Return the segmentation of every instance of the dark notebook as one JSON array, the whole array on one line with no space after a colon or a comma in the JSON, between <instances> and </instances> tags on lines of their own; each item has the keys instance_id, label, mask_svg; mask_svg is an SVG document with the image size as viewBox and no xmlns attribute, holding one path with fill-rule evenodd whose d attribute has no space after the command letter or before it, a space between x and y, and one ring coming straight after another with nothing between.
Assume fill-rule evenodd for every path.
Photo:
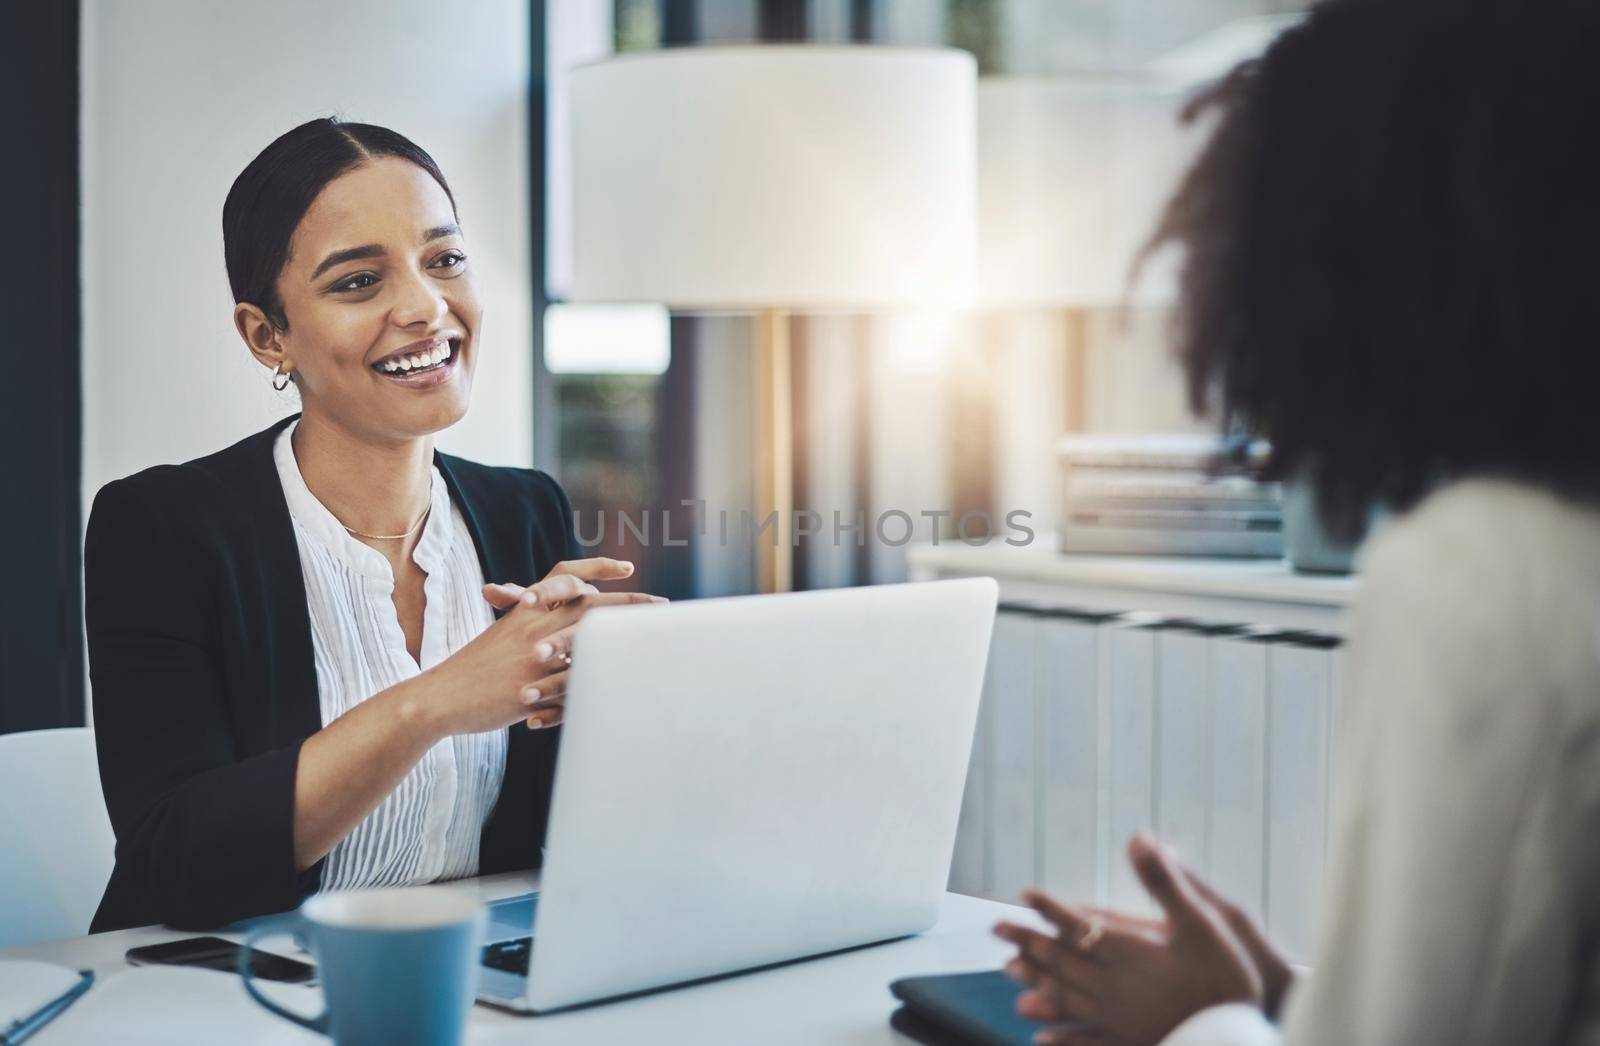
<instances>
[{"instance_id":1,"label":"dark notebook","mask_svg":"<svg viewBox=\"0 0 1600 1046\"><path fill-rule=\"evenodd\" d=\"M904 978L891 983L890 992L904 1004L891 1017L891 1026L927 1046L1030 1046L1035 1032L1046 1026L1024 1019L1016 1014L1016 998L1023 988L998 970L961 974Z\"/></svg>"}]
</instances>

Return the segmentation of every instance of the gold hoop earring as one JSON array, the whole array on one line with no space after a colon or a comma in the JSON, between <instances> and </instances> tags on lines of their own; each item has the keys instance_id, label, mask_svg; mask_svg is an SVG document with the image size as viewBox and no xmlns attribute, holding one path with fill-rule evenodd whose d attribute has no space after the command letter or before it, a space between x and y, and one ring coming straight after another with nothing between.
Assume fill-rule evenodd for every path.
<instances>
[{"instance_id":1,"label":"gold hoop earring","mask_svg":"<svg viewBox=\"0 0 1600 1046\"><path fill-rule=\"evenodd\" d=\"M274 390L281 392L286 388L291 380L290 373L282 371L282 365L281 362L276 365L273 375L272 386ZM281 376L284 379L281 385L277 379Z\"/></svg>"}]
</instances>

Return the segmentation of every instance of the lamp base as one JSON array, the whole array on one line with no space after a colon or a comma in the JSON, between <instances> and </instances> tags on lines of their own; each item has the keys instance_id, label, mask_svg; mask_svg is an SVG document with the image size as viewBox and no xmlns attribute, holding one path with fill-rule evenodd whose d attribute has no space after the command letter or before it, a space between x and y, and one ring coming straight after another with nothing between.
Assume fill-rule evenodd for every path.
<instances>
[{"instance_id":1,"label":"lamp base","mask_svg":"<svg viewBox=\"0 0 1600 1046\"><path fill-rule=\"evenodd\" d=\"M790 313L783 309L767 309L758 314L754 373L756 530L757 588L762 593L787 592L793 588L793 469L792 364L789 331Z\"/></svg>"}]
</instances>

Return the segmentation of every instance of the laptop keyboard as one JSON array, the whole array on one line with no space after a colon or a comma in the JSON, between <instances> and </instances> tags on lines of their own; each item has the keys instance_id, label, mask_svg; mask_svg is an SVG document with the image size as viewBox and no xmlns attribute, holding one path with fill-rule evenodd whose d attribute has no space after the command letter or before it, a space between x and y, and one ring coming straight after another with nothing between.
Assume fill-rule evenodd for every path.
<instances>
[{"instance_id":1,"label":"laptop keyboard","mask_svg":"<svg viewBox=\"0 0 1600 1046\"><path fill-rule=\"evenodd\" d=\"M531 950L532 936L490 944L483 949L482 964L491 968L523 976L528 973Z\"/></svg>"}]
</instances>

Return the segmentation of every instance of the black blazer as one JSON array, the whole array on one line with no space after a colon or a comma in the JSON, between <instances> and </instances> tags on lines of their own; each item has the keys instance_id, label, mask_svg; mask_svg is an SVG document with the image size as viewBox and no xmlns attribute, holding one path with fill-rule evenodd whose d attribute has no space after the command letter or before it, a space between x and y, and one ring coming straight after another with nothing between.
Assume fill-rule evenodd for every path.
<instances>
[{"instance_id":1,"label":"black blazer","mask_svg":"<svg viewBox=\"0 0 1600 1046\"><path fill-rule=\"evenodd\" d=\"M159 465L103 486L93 501L85 544L85 611L101 785L117 840L115 866L91 932L159 922L195 929L294 907L321 882L322 861L297 876L293 856L293 803L299 746L322 726L305 589L293 527L273 458L273 442L290 417L221 451L180 465ZM579 557L569 500L554 479L540 471L486 466L435 451L434 460L468 523L486 580L525 583L541 578L559 561ZM501 795L481 835L480 870L483 874L537 866L546 825L559 730L511 728Z\"/></svg>"}]
</instances>

